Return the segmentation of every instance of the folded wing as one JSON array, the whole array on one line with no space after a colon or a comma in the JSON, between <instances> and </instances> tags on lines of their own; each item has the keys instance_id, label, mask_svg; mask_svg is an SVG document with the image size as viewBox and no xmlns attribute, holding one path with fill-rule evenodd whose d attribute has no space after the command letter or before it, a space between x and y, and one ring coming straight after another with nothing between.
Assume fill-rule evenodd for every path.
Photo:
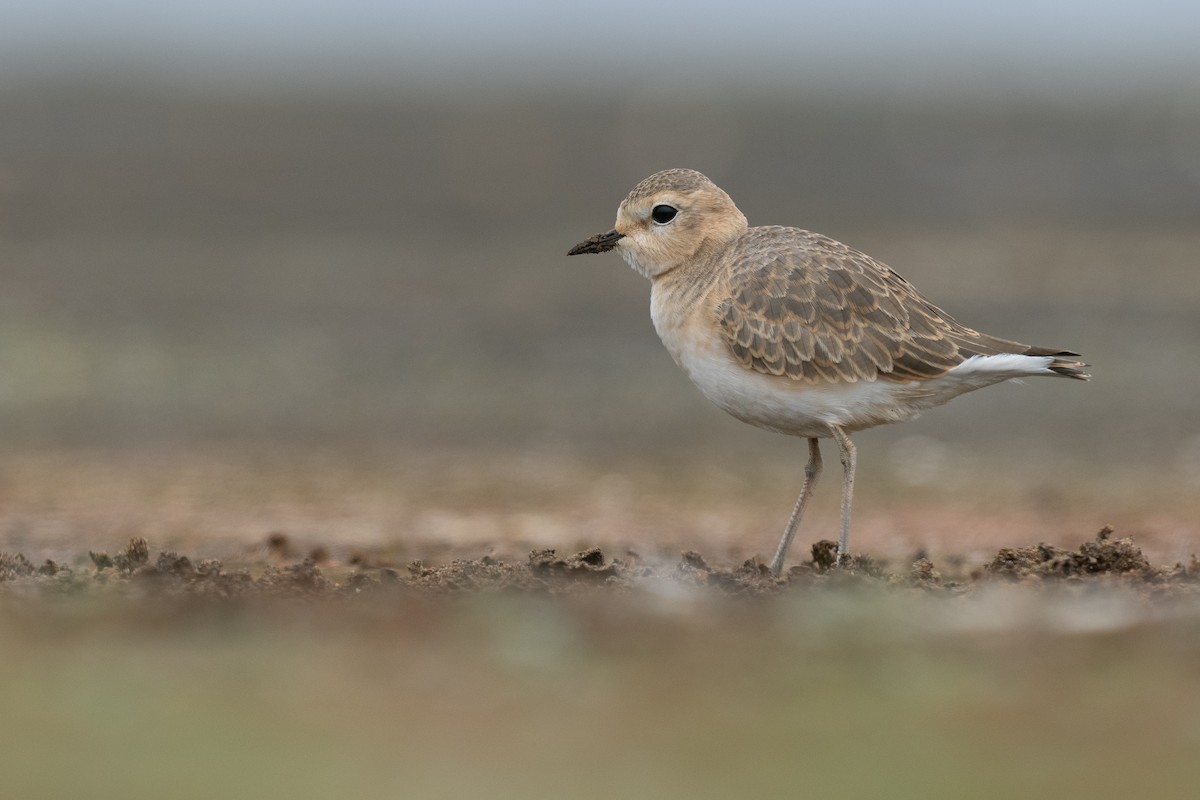
<instances>
[{"instance_id":1,"label":"folded wing","mask_svg":"<svg viewBox=\"0 0 1200 800\"><path fill-rule=\"evenodd\" d=\"M1087 379L1074 353L1030 346L989 336L965 327L921 296L911 285L889 267L852 248L816 233L771 227L750 229L736 248L734 273L726 299L716 308L720 325L734 358L751 370L806 382L850 382L880 379L896 381L925 380L939 377L972 356L1011 354L1052 357L1048 369L1063 376Z\"/></svg>"}]
</instances>

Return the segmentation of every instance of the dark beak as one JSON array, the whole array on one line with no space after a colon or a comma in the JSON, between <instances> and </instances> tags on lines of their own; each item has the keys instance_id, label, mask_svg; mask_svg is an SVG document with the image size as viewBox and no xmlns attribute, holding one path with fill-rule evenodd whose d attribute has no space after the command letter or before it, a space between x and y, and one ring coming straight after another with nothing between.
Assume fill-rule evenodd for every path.
<instances>
[{"instance_id":1,"label":"dark beak","mask_svg":"<svg viewBox=\"0 0 1200 800\"><path fill-rule=\"evenodd\" d=\"M567 255L574 255L588 253L600 253L608 251L614 248L619 240L625 236L615 229L605 233L595 235L576 245L568 251Z\"/></svg>"}]
</instances>

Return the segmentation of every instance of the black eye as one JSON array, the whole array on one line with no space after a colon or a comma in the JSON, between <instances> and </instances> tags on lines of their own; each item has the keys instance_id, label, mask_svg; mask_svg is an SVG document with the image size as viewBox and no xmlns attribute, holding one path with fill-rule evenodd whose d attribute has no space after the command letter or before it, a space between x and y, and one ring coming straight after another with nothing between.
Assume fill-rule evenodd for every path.
<instances>
[{"instance_id":1,"label":"black eye","mask_svg":"<svg viewBox=\"0 0 1200 800\"><path fill-rule=\"evenodd\" d=\"M651 216L655 223L665 224L674 219L678 212L675 208L668 205L657 205L652 209Z\"/></svg>"}]
</instances>

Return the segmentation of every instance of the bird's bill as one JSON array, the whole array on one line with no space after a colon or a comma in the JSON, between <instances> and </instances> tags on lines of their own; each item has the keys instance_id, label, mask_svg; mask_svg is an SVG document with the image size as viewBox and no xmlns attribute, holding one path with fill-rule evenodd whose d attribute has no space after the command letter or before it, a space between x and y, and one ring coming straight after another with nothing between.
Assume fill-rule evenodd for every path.
<instances>
[{"instance_id":1,"label":"bird's bill","mask_svg":"<svg viewBox=\"0 0 1200 800\"><path fill-rule=\"evenodd\" d=\"M576 245L568 251L568 255L574 255L588 253L602 253L613 249L624 235L615 229L608 232L595 235Z\"/></svg>"}]
</instances>

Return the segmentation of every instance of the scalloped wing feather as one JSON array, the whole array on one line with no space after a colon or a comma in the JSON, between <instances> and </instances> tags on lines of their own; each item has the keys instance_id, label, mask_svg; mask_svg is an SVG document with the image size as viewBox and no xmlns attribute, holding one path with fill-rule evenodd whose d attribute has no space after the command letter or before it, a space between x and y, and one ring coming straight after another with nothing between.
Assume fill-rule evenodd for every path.
<instances>
[{"instance_id":1,"label":"scalloped wing feather","mask_svg":"<svg viewBox=\"0 0 1200 800\"><path fill-rule=\"evenodd\" d=\"M750 229L729 256L734 261L727 297L717 308L718 323L735 359L750 370L809 383L870 381L880 378L893 381L928 380L942 375L971 356L1016 353L1034 355L1071 356L1076 354L1037 348L981 334L962 325L930 303L896 272L866 255L827 237L796 229L767 227ZM1055 371L1066 375L1084 365L1064 360Z\"/></svg>"}]
</instances>

